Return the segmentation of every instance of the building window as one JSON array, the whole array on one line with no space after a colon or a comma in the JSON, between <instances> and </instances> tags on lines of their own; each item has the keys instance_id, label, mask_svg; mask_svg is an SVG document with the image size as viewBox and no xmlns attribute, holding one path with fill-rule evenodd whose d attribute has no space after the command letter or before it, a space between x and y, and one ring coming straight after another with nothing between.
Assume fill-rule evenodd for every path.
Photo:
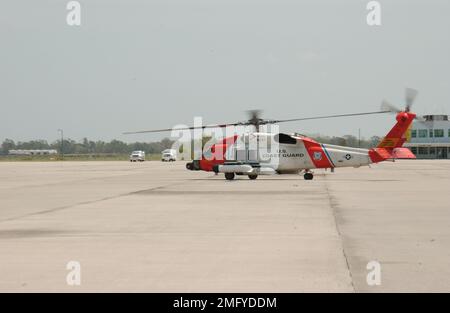
<instances>
[{"instance_id":1,"label":"building window","mask_svg":"<svg viewBox=\"0 0 450 313\"><path fill-rule=\"evenodd\" d=\"M436 148L434 147L430 147L429 150L429 154L432 155L436 155Z\"/></svg>"},{"instance_id":2,"label":"building window","mask_svg":"<svg viewBox=\"0 0 450 313\"><path fill-rule=\"evenodd\" d=\"M450 129L448 129L448 137L450 137Z\"/></svg>"},{"instance_id":3,"label":"building window","mask_svg":"<svg viewBox=\"0 0 450 313\"><path fill-rule=\"evenodd\" d=\"M427 155L428 153L428 147L419 147L418 152L418 154L423 155Z\"/></svg>"},{"instance_id":4,"label":"building window","mask_svg":"<svg viewBox=\"0 0 450 313\"><path fill-rule=\"evenodd\" d=\"M428 133L428 130L424 129L420 129L419 132L419 138L426 138Z\"/></svg>"},{"instance_id":5,"label":"building window","mask_svg":"<svg viewBox=\"0 0 450 313\"><path fill-rule=\"evenodd\" d=\"M431 128L429 131L429 137L432 138L433 138L433 131Z\"/></svg>"},{"instance_id":6,"label":"building window","mask_svg":"<svg viewBox=\"0 0 450 313\"><path fill-rule=\"evenodd\" d=\"M412 147L410 148L412 153L416 155L417 153L417 147Z\"/></svg>"},{"instance_id":7,"label":"building window","mask_svg":"<svg viewBox=\"0 0 450 313\"><path fill-rule=\"evenodd\" d=\"M411 132L411 136L412 138L416 138L417 136L417 130L412 130ZM450 134L450 130L449 128L449 132Z\"/></svg>"},{"instance_id":8,"label":"building window","mask_svg":"<svg viewBox=\"0 0 450 313\"><path fill-rule=\"evenodd\" d=\"M434 132L434 137L440 138L444 137L444 130L442 129L435 129Z\"/></svg>"}]
</instances>

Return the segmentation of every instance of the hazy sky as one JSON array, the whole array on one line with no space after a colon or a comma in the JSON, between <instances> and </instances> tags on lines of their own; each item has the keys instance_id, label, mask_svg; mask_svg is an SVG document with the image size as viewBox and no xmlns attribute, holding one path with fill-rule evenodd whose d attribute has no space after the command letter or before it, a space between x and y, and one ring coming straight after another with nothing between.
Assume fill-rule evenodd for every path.
<instances>
[{"instance_id":1,"label":"hazy sky","mask_svg":"<svg viewBox=\"0 0 450 313\"><path fill-rule=\"evenodd\" d=\"M57 128L63 128L66 136L78 140L84 137L107 140L114 138L130 141L159 139L169 134L124 136L122 131L171 127L178 123L193 124L193 116L203 116L205 123L230 122L246 119L245 109L264 109L264 117L277 119L378 110L383 97L402 107L405 86L411 86L421 91L413 109L419 113L450 113L450 1L446 0L382 0L382 26L371 27L366 24L366 0L326 1L244 0L80 0L82 25L78 28L66 25L66 0L1 0L0 7L0 140L7 138L17 140L44 139L52 141L58 138ZM377 117L347 118L286 124L281 130L334 135L355 134L361 127L363 136L384 135L394 122L394 116L386 115Z\"/></svg>"}]
</instances>

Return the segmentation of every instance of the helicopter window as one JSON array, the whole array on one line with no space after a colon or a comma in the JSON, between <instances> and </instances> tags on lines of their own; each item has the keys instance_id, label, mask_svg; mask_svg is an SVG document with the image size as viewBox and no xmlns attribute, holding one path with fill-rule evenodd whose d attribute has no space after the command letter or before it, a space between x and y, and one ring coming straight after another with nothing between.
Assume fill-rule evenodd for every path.
<instances>
[{"instance_id":1,"label":"helicopter window","mask_svg":"<svg viewBox=\"0 0 450 313\"><path fill-rule=\"evenodd\" d=\"M297 140L289 135L281 133L276 135L275 134L274 139L275 141L282 144L296 144L297 142Z\"/></svg>"}]
</instances>

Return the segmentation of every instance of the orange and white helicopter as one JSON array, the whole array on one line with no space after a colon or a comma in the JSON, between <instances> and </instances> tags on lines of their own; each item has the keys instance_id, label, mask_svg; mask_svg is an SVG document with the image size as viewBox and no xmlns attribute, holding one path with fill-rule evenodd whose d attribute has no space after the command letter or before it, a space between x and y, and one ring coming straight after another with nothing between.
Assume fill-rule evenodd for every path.
<instances>
[{"instance_id":1,"label":"orange and white helicopter","mask_svg":"<svg viewBox=\"0 0 450 313\"><path fill-rule=\"evenodd\" d=\"M217 141L205 150L200 158L186 164L187 170L224 173L226 180L233 180L236 175L246 175L252 180L261 175L304 173L304 180L313 180L313 169L332 169L343 167L358 167L395 159L414 159L415 155L407 148L402 147L407 137L407 133L414 119L420 119L409 110L417 94L417 90L406 88L406 106L404 110L399 110L384 100L380 111L370 112L277 120L260 119L258 111L251 111L251 117L248 121L226 124L181 128L177 130L192 130L198 128L222 128L232 126L253 125L256 131L233 135ZM366 149L320 143L304 135L294 134L260 132L260 127L264 125L307 120L389 113L396 112L396 123L375 149ZM173 130L171 129L160 129L125 133L125 134L159 132Z\"/></svg>"}]
</instances>

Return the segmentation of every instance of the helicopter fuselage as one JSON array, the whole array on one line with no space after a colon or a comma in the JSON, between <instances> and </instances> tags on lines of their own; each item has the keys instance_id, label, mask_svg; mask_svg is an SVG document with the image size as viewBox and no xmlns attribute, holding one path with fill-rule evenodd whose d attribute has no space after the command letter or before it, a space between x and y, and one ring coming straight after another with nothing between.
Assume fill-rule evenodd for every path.
<instances>
[{"instance_id":1,"label":"helicopter fuselage","mask_svg":"<svg viewBox=\"0 0 450 313\"><path fill-rule=\"evenodd\" d=\"M342 146L323 144L303 135L278 133L278 134L255 132L226 138L214 144L204 152L200 160L196 160L186 165L187 169L209 171L217 173L225 173L226 179L233 179L235 175L247 175L253 179L260 175L266 175L305 172L305 179L309 180L313 178L311 169L332 169L342 167L356 167L365 166L394 158L416 158L408 148L401 148L406 139L406 133L415 117L414 113L400 112L397 116L397 123L376 148L365 149Z\"/></svg>"},{"instance_id":2,"label":"helicopter fuselage","mask_svg":"<svg viewBox=\"0 0 450 313\"><path fill-rule=\"evenodd\" d=\"M369 150L324 144L319 143L310 138L298 135L259 133L251 133L232 138L228 138L213 146L205 152L203 158L194 163L197 167L192 169L219 172L229 172L242 170L244 175L250 173L263 174L290 173L319 168L354 167L372 164L369 154ZM252 140L256 141L256 145L248 145Z\"/></svg>"}]
</instances>

